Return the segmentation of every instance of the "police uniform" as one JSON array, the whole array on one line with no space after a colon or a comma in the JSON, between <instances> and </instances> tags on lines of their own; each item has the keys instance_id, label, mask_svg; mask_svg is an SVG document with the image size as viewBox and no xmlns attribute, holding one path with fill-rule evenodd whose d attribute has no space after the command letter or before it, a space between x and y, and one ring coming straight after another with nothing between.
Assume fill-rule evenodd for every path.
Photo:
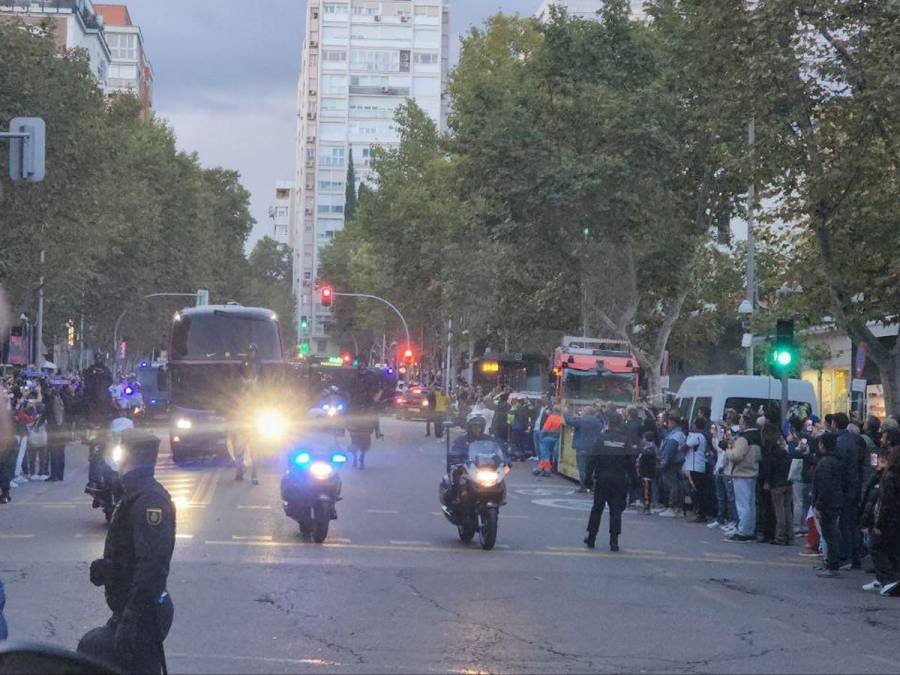
<instances>
[{"instance_id":1,"label":"police uniform","mask_svg":"<svg viewBox=\"0 0 900 675\"><path fill-rule=\"evenodd\" d=\"M145 673L161 673L164 668L163 642L172 623L175 608L165 588L175 541L176 511L169 494L153 477L159 440L139 430L125 433L123 443L127 452L141 464L121 477L124 494L112 517L105 544L103 557L91 564L91 582L98 586L104 586L106 601L113 614L108 623L87 633L78 645L78 651L130 672Z\"/></svg>"},{"instance_id":2,"label":"police uniform","mask_svg":"<svg viewBox=\"0 0 900 675\"><path fill-rule=\"evenodd\" d=\"M609 520L610 548L614 551L618 551L618 536L621 532L621 518L626 505L627 482L632 460L632 446L626 434L621 429L612 429L599 434L592 454L588 455L586 473L588 482L592 483L594 500L587 527L588 533L585 543L592 548L599 528L605 506L609 506Z\"/></svg>"}]
</instances>

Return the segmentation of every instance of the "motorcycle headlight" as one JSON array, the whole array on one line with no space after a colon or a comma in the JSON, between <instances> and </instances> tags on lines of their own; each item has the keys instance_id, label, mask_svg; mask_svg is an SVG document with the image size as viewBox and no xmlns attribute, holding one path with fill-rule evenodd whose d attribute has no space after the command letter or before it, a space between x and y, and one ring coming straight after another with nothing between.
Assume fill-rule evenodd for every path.
<instances>
[{"instance_id":1,"label":"motorcycle headlight","mask_svg":"<svg viewBox=\"0 0 900 675\"><path fill-rule=\"evenodd\" d=\"M311 464L309 471L315 479L323 480L331 476L333 472L332 466L326 462L318 461Z\"/></svg>"},{"instance_id":2,"label":"motorcycle headlight","mask_svg":"<svg viewBox=\"0 0 900 675\"><path fill-rule=\"evenodd\" d=\"M187 430L192 428L193 424L191 420L186 418L180 418L176 420L176 428L182 430Z\"/></svg>"},{"instance_id":3,"label":"motorcycle headlight","mask_svg":"<svg viewBox=\"0 0 900 675\"><path fill-rule=\"evenodd\" d=\"M287 429L287 420L280 413L273 411L266 411L257 418L257 430L263 437L274 440L283 437Z\"/></svg>"},{"instance_id":4,"label":"motorcycle headlight","mask_svg":"<svg viewBox=\"0 0 900 675\"><path fill-rule=\"evenodd\" d=\"M113 447L110 456L112 462L117 468L124 457L124 449L121 444L117 444L117 445Z\"/></svg>"},{"instance_id":5,"label":"motorcycle headlight","mask_svg":"<svg viewBox=\"0 0 900 675\"><path fill-rule=\"evenodd\" d=\"M496 470L479 469L476 474L476 480L481 486L490 487L496 485L500 480L500 473Z\"/></svg>"}]
</instances>

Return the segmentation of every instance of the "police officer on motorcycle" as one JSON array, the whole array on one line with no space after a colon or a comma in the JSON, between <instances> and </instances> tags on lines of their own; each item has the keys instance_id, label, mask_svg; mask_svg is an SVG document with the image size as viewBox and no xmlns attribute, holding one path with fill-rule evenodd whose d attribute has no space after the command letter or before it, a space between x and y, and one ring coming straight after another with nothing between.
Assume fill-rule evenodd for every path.
<instances>
[{"instance_id":1,"label":"police officer on motorcycle","mask_svg":"<svg viewBox=\"0 0 900 675\"><path fill-rule=\"evenodd\" d=\"M87 419L90 423L102 425L110 417L109 388L112 384L112 376L110 370L105 364L103 355L98 352L94 356L94 364L84 371L82 378L83 384L83 403Z\"/></svg>"},{"instance_id":2,"label":"police officer on motorcycle","mask_svg":"<svg viewBox=\"0 0 900 675\"><path fill-rule=\"evenodd\" d=\"M448 473L452 466L465 463L469 457L469 446L473 443L479 441L487 441L496 442L494 438L485 433L486 425L486 419L481 415L477 413L471 413L466 420L466 433L455 440L448 451L447 462Z\"/></svg>"},{"instance_id":3,"label":"police officer on motorcycle","mask_svg":"<svg viewBox=\"0 0 900 675\"><path fill-rule=\"evenodd\" d=\"M622 514L626 506L626 495L628 475L633 469L634 458L632 445L624 430L624 421L619 414L615 413L609 417L607 430L599 434L596 444L587 458L586 479L588 486L593 485L594 500L587 527L587 537L583 540L587 547L593 549L605 505L609 506L609 520L610 550L614 552L619 550L618 538L621 532Z\"/></svg>"},{"instance_id":4,"label":"police officer on motorcycle","mask_svg":"<svg viewBox=\"0 0 900 675\"><path fill-rule=\"evenodd\" d=\"M146 673L166 672L163 642L172 624L174 608L166 586L175 541L176 511L169 494L153 477L159 449L159 440L151 434L138 430L130 430L123 435L124 455L119 467L124 491L123 499L114 512L105 543L103 558L94 561L90 568L90 580L95 586L104 586L106 601L113 614L106 625L89 631L79 642L78 651L127 672Z\"/></svg>"}]
</instances>

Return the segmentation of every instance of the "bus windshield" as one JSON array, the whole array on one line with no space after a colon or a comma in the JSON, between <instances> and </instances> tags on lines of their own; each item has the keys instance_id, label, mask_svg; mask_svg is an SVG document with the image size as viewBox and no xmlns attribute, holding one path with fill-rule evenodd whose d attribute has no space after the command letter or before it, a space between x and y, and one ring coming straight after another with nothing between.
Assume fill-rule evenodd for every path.
<instances>
[{"instance_id":1,"label":"bus windshield","mask_svg":"<svg viewBox=\"0 0 900 675\"><path fill-rule=\"evenodd\" d=\"M568 370L565 375L564 388L564 397L571 400L597 400L621 403L627 403L633 400L634 375L630 373L620 374L593 371L587 372Z\"/></svg>"},{"instance_id":2,"label":"bus windshield","mask_svg":"<svg viewBox=\"0 0 900 675\"><path fill-rule=\"evenodd\" d=\"M278 322L266 318L236 313L216 312L212 314L185 316L173 324L171 360L242 360L248 356L250 344L256 345L259 357L264 360L282 360Z\"/></svg>"}]
</instances>

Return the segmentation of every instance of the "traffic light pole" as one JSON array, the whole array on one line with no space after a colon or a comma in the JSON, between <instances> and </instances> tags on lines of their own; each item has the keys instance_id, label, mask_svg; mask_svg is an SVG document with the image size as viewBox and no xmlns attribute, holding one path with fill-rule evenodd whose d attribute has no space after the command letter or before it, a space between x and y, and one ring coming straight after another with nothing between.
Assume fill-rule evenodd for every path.
<instances>
[{"instance_id":1,"label":"traffic light pole","mask_svg":"<svg viewBox=\"0 0 900 675\"><path fill-rule=\"evenodd\" d=\"M788 386L789 380L786 374L781 377L781 404L780 408L781 412L781 418L782 430L784 425L787 420L788 408Z\"/></svg>"},{"instance_id":2,"label":"traffic light pole","mask_svg":"<svg viewBox=\"0 0 900 675\"><path fill-rule=\"evenodd\" d=\"M408 348L411 344L410 335L407 323L400 311L392 303L385 299L380 297L368 294L348 293L333 292L333 296L364 298L378 301L386 305L392 309L401 320L406 336L406 344Z\"/></svg>"}]
</instances>

